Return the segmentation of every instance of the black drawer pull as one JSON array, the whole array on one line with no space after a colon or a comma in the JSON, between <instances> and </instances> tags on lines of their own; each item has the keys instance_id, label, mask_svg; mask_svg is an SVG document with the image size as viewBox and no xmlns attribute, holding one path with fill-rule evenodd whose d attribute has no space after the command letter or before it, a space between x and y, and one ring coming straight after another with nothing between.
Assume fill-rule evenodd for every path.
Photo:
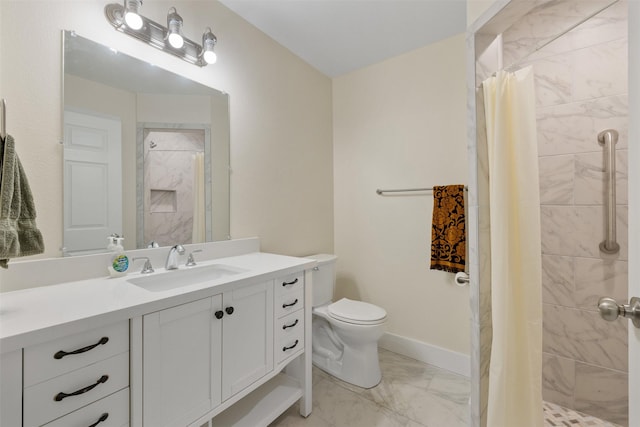
<instances>
[{"instance_id":1,"label":"black drawer pull","mask_svg":"<svg viewBox=\"0 0 640 427\"><path fill-rule=\"evenodd\" d=\"M216 318L219 319L220 319L224 316L224 312L221 310L219 310L214 313Z\"/></svg>"},{"instance_id":2,"label":"black drawer pull","mask_svg":"<svg viewBox=\"0 0 640 427\"><path fill-rule=\"evenodd\" d=\"M293 306L297 304L298 303L298 299L295 299L295 301L291 303L287 304L283 304L282 307L285 308Z\"/></svg>"},{"instance_id":3,"label":"black drawer pull","mask_svg":"<svg viewBox=\"0 0 640 427\"><path fill-rule=\"evenodd\" d=\"M228 315L230 315L234 313L234 307L228 307L224 309Z\"/></svg>"},{"instance_id":4,"label":"black drawer pull","mask_svg":"<svg viewBox=\"0 0 640 427\"><path fill-rule=\"evenodd\" d=\"M103 422L108 419L109 414L107 413L103 413L98 420L94 423L88 426L89 427L95 427L99 424Z\"/></svg>"},{"instance_id":5,"label":"black drawer pull","mask_svg":"<svg viewBox=\"0 0 640 427\"><path fill-rule=\"evenodd\" d=\"M76 396L88 392L96 387L100 384L104 383L109 379L108 375L102 375L96 383L76 391L71 393L67 393L61 392L57 394L54 398L55 401L61 401L67 397Z\"/></svg>"},{"instance_id":6,"label":"black drawer pull","mask_svg":"<svg viewBox=\"0 0 640 427\"><path fill-rule=\"evenodd\" d=\"M291 328L296 326L299 322L298 318L297 320L296 318L295 322L289 325L283 325L282 329L285 330L288 328Z\"/></svg>"},{"instance_id":7,"label":"black drawer pull","mask_svg":"<svg viewBox=\"0 0 640 427\"><path fill-rule=\"evenodd\" d=\"M290 282L283 282L282 285L284 287L293 285L297 283L298 282L298 278L296 278L296 279Z\"/></svg>"},{"instance_id":8,"label":"black drawer pull","mask_svg":"<svg viewBox=\"0 0 640 427\"><path fill-rule=\"evenodd\" d=\"M288 347L283 347L282 351L284 352L286 351L294 348L298 345L299 341L300 340L296 340L294 344Z\"/></svg>"},{"instance_id":9,"label":"black drawer pull","mask_svg":"<svg viewBox=\"0 0 640 427\"><path fill-rule=\"evenodd\" d=\"M55 353L54 358L57 359L61 359L66 356L71 355L80 354L89 351L98 346L106 344L109 340L109 338L107 337L102 337L97 343L86 347L81 348L77 350L69 352L62 351L62 350Z\"/></svg>"}]
</instances>

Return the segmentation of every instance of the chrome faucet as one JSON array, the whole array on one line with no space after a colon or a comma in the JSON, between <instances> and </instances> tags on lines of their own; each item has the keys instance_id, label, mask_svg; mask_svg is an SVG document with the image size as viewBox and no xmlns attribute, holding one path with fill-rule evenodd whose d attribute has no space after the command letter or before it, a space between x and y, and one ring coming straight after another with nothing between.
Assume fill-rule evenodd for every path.
<instances>
[{"instance_id":1,"label":"chrome faucet","mask_svg":"<svg viewBox=\"0 0 640 427\"><path fill-rule=\"evenodd\" d=\"M178 269L178 255L182 255L186 252L183 246L178 244L171 248L167 257L165 265L165 269L167 270Z\"/></svg>"}]
</instances>

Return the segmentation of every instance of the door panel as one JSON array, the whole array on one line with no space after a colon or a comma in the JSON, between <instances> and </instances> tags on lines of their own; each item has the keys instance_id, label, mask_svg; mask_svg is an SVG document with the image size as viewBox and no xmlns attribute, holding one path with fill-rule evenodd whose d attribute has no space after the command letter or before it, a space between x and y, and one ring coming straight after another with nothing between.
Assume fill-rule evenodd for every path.
<instances>
[{"instance_id":1,"label":"door panel","mask_svg":"<svg viewBox=\"0 0 640 427\"><path fill-rule=\"evenodd\" d=\"M143 418L145 427L170 427L187 425L202 414L210 410L220 402L220 392L214 388L217 383L213 379L221 367L215 365L215 361L221 358L215 353L220 351L221 323L213 319L213 309L221 305L221 295L174 307L144 316L143 321L144 342L143 347Z\"/></svg>"},{"instance_id":2,"label":"door panel","mask_svg":"<svg viewBox=\"0 0 640 427\"><path fill-rule=\"evenodd\" d=\"M226 313L224 317L223 342L223 351L222 398L225 400L271 371L273 367L273 285L271 281L244 287L223 293L223 300ZM230 315L228 308L234 308Z\"/></svg>"},{"instance_id":3,"label":"door panel","mask_svg":"<svg viewBox=\"0 0 640 427\"><path fill-rule=\"evenodd\" d=\"M86 254L105 251L106 245L106 237L113 233L122 234L122 190L121 167L121 125L120 121L65 110L64 173L64 246L66 255Z\"/></svg>"}]
</instances>

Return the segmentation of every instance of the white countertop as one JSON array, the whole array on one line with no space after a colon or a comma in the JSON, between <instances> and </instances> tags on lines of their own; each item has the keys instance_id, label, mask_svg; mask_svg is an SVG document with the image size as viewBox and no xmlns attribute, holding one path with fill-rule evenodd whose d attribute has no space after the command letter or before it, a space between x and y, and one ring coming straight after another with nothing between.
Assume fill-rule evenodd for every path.
<instances>
[{"instance_id":1,"label":"white countertop","mask_svg":"<svg viewBox=\"0 0 640 427\"><path fill-rule=\"evenodd\" d=\"M248 285L301 271L312 267L316 264L316 260L258 252L248 254L199 262L197 267L218 264L234 267L247 271L238 274L163 291L150 291L129 283L129 279L163 274L180 274L175 270L167 272L163 269L158 269L150 275L135 273L118 278L103 277L4 293L0 294L0 352L4 353L110 323L135 317L223 292L242 281Z\"/></svg>"}]
</instances>

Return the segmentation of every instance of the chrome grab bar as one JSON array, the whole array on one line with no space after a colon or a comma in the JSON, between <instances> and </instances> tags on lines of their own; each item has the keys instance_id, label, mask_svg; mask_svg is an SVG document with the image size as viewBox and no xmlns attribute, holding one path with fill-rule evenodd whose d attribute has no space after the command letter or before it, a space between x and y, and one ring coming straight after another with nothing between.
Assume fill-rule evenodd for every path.
<instances>
[{"instance_id":1,"label":"chrome grab bar","mask_svg":"<svg viewBox=\"0 0 640 427\"><path fill-rule=\"evenodd\" d=\"M615 145L618 140L618 132L612 129L608 129L598 133L598 141L600 145L604 147L605 156L606 190L605 223L606 223L605 238L600 244L599 247L602 252L608 254L614 254L619 252L620 247L616 240L616 160Z\"/></svg>"}]
</instances>

